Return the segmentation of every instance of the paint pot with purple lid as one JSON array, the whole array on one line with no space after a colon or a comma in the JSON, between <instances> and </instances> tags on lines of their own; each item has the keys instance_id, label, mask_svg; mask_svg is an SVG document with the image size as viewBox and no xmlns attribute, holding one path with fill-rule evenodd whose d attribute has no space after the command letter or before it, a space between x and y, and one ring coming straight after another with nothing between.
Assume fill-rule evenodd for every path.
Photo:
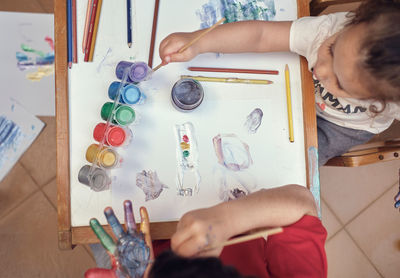
<instances>
[{"instance_id":1,"label":"paint pot with purple lid","mask_svg":"<svg viewBox=\"0 0 400 278\"><path fill-rule=\"evenodd\" d=\"M133 84L125 84L125 86L121 89L119 102L123 104L133 105L134 104L142 103L143 101L144 96L141 91L139 87ZM110 84L108 91L108 95L111 100L115 100L116 97L121 84L121 82L115 81Z\"/></svg>"},{"instance_id":2,"label":"paint pot with purple lid","mask_svg":"<svg viewBox=\"0 0 400 278\"><path fill-rule=\"evenodd\" d=\"M134 62L122 61L117 64L116 71L116 75L118 79L122 80L124 71L128 69L128 78L127 82L129 82L138 83L147 79L150 78L152 71L150 67L144 62Z\"/></svg>"},{"instance_id":3,"label":"paint pot with purple lid","mask_svg":"<svg viewBox=\"0 0 400 278\"><path fill-rule=\"evenodd\" d=\"M188 112L198 107L202 103L204 96L204 91L200 83L193 79L179 79L174 85L171 92L171 99L173 104L179 111Z\"/></svg>"},{"instance_id":4,"label":"paint pot with purple lid","mask_svg":"<svg viewBox=\"0 0 400 278\"><path fill-rule=\"evenodd\" d=\"M78 174L78 178L79 182L88 186L94 191L98 192L108 190L110 187L111 183L111 179L108 175L106 171L102 169L94 166L91 172L91 166L87 165L84 165L80 170Z\"/></svg>"}]
</instances>

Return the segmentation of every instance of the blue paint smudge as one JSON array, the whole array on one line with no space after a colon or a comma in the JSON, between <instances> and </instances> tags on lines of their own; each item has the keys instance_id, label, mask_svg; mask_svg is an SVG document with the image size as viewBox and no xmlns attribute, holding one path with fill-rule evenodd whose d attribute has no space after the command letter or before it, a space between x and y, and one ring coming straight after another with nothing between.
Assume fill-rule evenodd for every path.
<instances>
[{"instance_id":1,"label":"blue paint smudge","mask_svg":"<svg viewBox=\"0 0 400 278\"><path fill-rule=\"evenodd\" d=\"M15 107L14 103L13 105L12 103L11 109L12 113L14 111Z\"/></svg>"},{"instance_id":2,"label":"blue paint smudge","mask_svg":"<svg viewBox=\"0 0 400 278\"><path fill-rule=\"evenodd\" d=\"M311 193L312 193L317 204L319 218L321 219L321 215L320 194L320 182L319 177L318 156L318 152L317 148L311 146L308 150L308 161L309 165L308 169L308 173L310 188Z\"/></svg>"},{"instance_id":3,"label":"blue paint smudge","mask_svg":"<svg viewBox=\"0 0 400 278\"><path fill-rule=\"evenodd\" d=\"M35 126L33 124L31 127L32 130L35 130Z\"/></svg>"},{"instance_id":4,"label":"blue paint smudge","mask_svg":"<svg viewBox=\"0 0 400 278\"><path fill-rule=\"evenodd\" d=\"M273 20L276 14L274 0L209 0L209 2L201 7L201 9L196 11L196 14L201 20L200 28L204 29L210 27L217 22L218 18L226 17L225 23L249 20L262 20L266 21Z\"/></svg>"}]
</instances>

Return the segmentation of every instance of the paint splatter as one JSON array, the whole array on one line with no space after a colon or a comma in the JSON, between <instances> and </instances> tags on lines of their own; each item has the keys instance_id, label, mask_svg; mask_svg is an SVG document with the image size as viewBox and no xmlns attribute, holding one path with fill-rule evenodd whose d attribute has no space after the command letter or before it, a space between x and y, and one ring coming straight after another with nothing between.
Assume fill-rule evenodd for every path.
<instances>
[{"instance_id":1,"label":"paint splatter","mask_svg":"<svg viewBox=\"0 0 400 278\"><path fill-rule=\"evenodd\" d=\"M196 137L193 124L189 122L179 125L175 125L174 131L177 143L176 151L177 163L177 180L178 194L184 196L190 196L193 194L198 192L201 178L198 169L198 150ZM193 173L192 178L190 181L188 174ZM192 184L188 189L186 186L187 184ZM184 179L186 175L186 185Z\"/></svg>"},{"instance_id":2,"label":"paint splatter","mask_svg":"<svg viewBox=\"0 0 400 278\"><path fill-rule=\"evenodd\" d=\"M248 115L246 121L244 125L248 132L248 133L253 134L257 132L257 130L260 126L262 121L263 113L261 109L257 108L256 108Z\"/></svg>"},{"instance_id":3,"label":"paint splatter","mask_svg":"<svg viewBox=\"0 0 400 278\"><path fill-rule=\"evenodd\" d=\"M143 171L137 174L136 177L136 185L140 188L142 189L146 196L145 201L153 200L159 197L164 188L169 188L161 182L158 177L157 173L150 170L148 171L143 170Z\"/></svg>"},{"instance_id":4,"label":"paint splatter","mask_svg":"<svg viewBox=\"0 0 400 278\"><path fill-rule=\"evenodd\" d=\"M49 65L51 66L43 66L38 68L36 72L28 73L26 76L27 79L31 81L39 81L43 78L51 75L54 74L54 65Z\"/></svg>"},{"instance_id":5,"label":"paint splatter","mask_svg":"<svg viewBox=\"0 0 400 278\"><path fill-rule=\"evenodd\" d=\"M263 21L273 20L276 14L274 0L209 0L209 2L201 7L201 9L196 11L196 15L200 18L201 22L200 28L206 28L210 27L217 22L219 18L225 17L226 19L225 23L248 20L265 20Z\"/></svg>"},{"instance_id":6,"label":"paint splatter","mask_svg":"<svg viewBox=\"0 0 400 278\"><path fill-rule=\"evenodd\" d=\"M19 145L22 138L22 132L20 127L12 121L8 119L4 116L0 116L0 168L1 168L3 164L7 159L6 153L11 150L15 152L17 149Z\"/></svg>"},{"instance_id":7,"label":"paint splatter","mask_svg":"<svg viewBox=\"0 0 400 278\"><path fill-rule=\"evenodd\" d=\"M42 57L46 56L45 55L44 52L37 50L36 50L29 46L25 44L21 44L21 49L26 52L31 52L36 54Z\"/></svg>"},{"instance_id":8,"label":"paint splatter","mask_svg":"<svg viewBox=\"0 0 400 278\"><path fill-rule=\"evenodd\" d=\"M238 138L235 134L219 134L213 138L214 149L219 163L229 169L233 171L239 171L247 168L252 165L253 162L249 150L249 146Z\"/></svg>"}]
</instances>

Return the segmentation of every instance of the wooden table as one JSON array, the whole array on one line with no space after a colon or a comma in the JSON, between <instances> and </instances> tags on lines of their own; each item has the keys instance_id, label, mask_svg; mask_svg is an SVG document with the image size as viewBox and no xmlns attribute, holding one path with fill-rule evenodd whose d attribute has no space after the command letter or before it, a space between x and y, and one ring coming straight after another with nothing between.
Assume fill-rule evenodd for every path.
<instances>
[{"instance_id":1,"label":"wooden table","mask_svg":"<svg viewBox=\"0 0 400 278\"><path fill-rule=\"evenodd\" d=\"M71 227L70 192L70 178L69 121L68 86L67 45L67 35L66 0L55 0L54 5L55 27L55 66L56 72L55 76L56 88L56 121L57 129L56 133L57 147L57 167L58 209L58 237L60 249L69 249L78 244L83 244L99 242L90 227ZM307 65L307 61L301 56L301 70L303 101L303 116L307 182L307 187L312 188L320 184L313 184L314 177L309 176L311 162L308 161L309 154L309 150L313 148L317 149L317 137L316 116L314 94L314 88L311 74L308 70ZM176 222L151 223L151 231L153 239L162 239L169 238L175 230ZM298 0L298 17L309 16L309 0ZM105 230L111 233L110 227L104 226Z\"/></svg>"}]
</instances>

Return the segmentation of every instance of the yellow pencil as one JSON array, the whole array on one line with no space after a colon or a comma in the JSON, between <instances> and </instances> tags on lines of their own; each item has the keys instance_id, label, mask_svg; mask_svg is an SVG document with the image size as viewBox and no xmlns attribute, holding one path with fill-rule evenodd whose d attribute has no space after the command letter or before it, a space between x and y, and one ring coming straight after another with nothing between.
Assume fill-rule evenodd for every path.
<instances>
[{"instance_id":1,"label":"yellow pencil","mask_svg":"<svg viewBox=\"0 0 400 278\"><path fill-rule=\"evenodd\" d=\"M231 78L227 78L213 77L195 76L185 75L181 75L181 78L186 78L193 79L198 81L213 82L235 83L257 84L272 84L273 82L269 80L259 79L251 79Z\"/></svg>"},{"instance_id":2,"label":"yellow pencil","mask_svg":"<svg viewBox=\"0 0 400 278\"><path fill-rule=\"evenodd\" d=\"M102 0L98 0L98 4L96 12L95 22L94 25L92 42L89 54L89 61L93 61L94 50L96 41L98 28L100 15L102 3Z\"/></svg>"},{"instance_id":3,"label":"yellow pencil","mask_svg":"<svg viewBox=\"0 0 400 278\"><path fill-rule=\"evenodd\" d=\"M287 64L286 63L285 70L285 79L286 87L287 107L288 116L289 134L289 138L290 142L294 142L293 125L292 107L291 100L290 78L289 73L289 69Z\"/></svg>"}]
</instances>

